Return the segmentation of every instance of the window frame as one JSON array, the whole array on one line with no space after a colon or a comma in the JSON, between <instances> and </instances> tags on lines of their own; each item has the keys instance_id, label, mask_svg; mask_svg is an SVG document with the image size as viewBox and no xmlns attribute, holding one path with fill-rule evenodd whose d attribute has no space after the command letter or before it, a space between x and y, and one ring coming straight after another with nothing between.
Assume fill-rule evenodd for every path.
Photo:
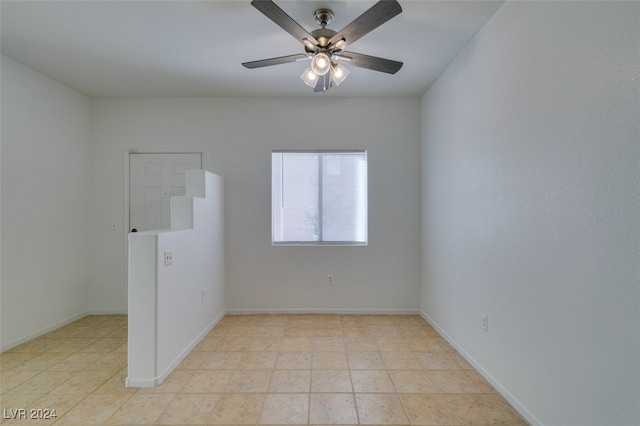
<instances>
[{"instance_id":1,"label":"window frame","mask_svg":"<svg viewBox=\"0 0 640 426\"><path fill-rule=\"evenodd\" d=\"M275 149L271 151L271 177L272 181L271 186L271 245L274 246L368 246L368 227L369 221L368 200L369 196L368 192L368 152L364 149L346 149L324 150L317 150L303 149L299 150L293 149ZM345 154L363 154L365 161L365 188L364 192L365 196L364 209L365 207L364 219L365 223L364 230L364 241L275 241L274 212L273 159L273 154L280 154L278 153L303 154L308 153L329 155L334 154L338 155ZM319 177L318 182L318 194L319 200L322 200L322 160L320 160L318 173ZM321 216L322 207L320 206L319 211Z\"/></svg>"}]
</instances>

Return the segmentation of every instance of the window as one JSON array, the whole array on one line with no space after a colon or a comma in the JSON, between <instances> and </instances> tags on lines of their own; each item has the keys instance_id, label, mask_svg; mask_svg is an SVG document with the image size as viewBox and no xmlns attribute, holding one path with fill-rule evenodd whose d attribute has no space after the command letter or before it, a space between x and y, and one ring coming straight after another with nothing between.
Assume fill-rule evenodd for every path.
<instances>
[{"instance_id":1,"label":"window","mask_svg":"<svg viewBox=\"0 0 640 426\"><path fill-rule=\"evenodd\" d=\"M284 244L336 244L367 245L367 157L365 151L305 151L301 152L283 151L273 151L272 156L272 241L273 245Z\"/></svg>"}]
</instances>

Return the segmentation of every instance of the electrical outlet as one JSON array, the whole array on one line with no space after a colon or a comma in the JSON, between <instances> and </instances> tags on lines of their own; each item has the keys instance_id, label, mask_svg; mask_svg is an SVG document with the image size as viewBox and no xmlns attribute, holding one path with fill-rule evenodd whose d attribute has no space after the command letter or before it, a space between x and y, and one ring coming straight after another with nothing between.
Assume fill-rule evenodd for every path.
<instances>
[{"instance_id":1,"label":"electrical outlet","mask_svg":"<svg viewBox=\"0 0 640 426\"><path fill-rule=\"evenodd\" d=\"M204 302L206 293L206 289L205 288L201 288L201 302Z\"/></svg>"},{"instance_id":2,"label":"electrical outlet","mask_svg":"<svg viewBox=\"0 0 640 426\"><path fill-rule=\"evenodd\" d=\"M334 278L332 274L328 274L327 277L327 284L332 285L334 284Z\"/></svg>"},{"instance_id":3,"label":"electrical outlet","mask_svg":"<svg viewBox=\"0 0 640 426\"><path fill-rule=\"evenodd\" d=\"M484 313L482 315L482 327L483 331L488 332L488 315Z\"/></svg>"},{"instance_id":4,"label":"electrical outlet","mask_svg":"<svg viewBox=\"0 0 640 426\"><path fill-rule=\"evenodd\" d=\"M111 226L111 231L116 231L118 230L117 225L116 223L112 223Z\"/></svg>"},{"instance_id":5,"label":"electrical outlet","mask_svg":"<svg viewBox=\"0 0 640 426\"><path fill-rule=\"evenodd\" d=\"M169 250L164 252L164 262L165 266L171 265L172 263L172 251Z\"/></svg>"}]
</instances>

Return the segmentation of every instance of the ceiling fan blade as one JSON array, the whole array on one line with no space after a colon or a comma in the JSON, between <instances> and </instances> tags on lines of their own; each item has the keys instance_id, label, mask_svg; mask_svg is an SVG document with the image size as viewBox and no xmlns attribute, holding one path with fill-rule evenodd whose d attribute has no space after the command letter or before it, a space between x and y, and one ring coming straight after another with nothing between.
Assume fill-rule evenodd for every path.
<instances>
[{"instance_id":1,"label":"ceiling fan blade","mask_svg":"<svg viewBox=\"0 0 640 426\"><path fill-rule=\"evenodd\" d=\"M402 62L367 55L353 52L343 52L339 57L350 60L349 64L359 67L390 74L394 74L403 66Z\"/></svg>"},{"instance_id":2,"label":"ceiling fan blade","mask_svg":"<svg viewBox=\"0 0 640 426\"><path fill-rule=\"evenodd\" d=\"M252 5L275 23L301 42L304 43L305 38L315 46L319 44L318 40L309 33L271 0L254 0L250 3Z\"/></svg>"},{"instance_id":3,"label":"ceiling fan blade","mask_svg":"<svg viewBox=\"0 0 640 426\"><path fill-rule=\"evenodd\" d=\"M270 66L276 65L293 62L307 58L307 55L303 54L295 54L291 55L272 58L254 61L246 62L242 63L243 66L247 68L252 69Z\"/></svg>"},{"instance_id":4,"label":"ceiling fan blade","mask_svg":"<svg viewBox=\"0 0 640 426\"><path fill-rule=\"evenodd\" d=\"M370 8L340 31L333 36L329 41L329 46L344 38L346 44L350 44L391 19L401 13L402 9L399 3L395 0L380 0Z\"/></svg>"}]
</instances>

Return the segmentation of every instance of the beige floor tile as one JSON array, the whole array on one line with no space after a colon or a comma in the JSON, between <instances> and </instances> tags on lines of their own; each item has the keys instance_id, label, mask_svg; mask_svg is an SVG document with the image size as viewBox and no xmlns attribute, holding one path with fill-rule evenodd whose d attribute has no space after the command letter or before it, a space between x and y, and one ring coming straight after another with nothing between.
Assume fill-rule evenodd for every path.
<instances>
[{"instance_id":1,"label":"beige floor tile","mask_svg":"<svg viewBox=\"0 0 640 426\"><path fill-rule=\"evenodd\" d=\"M232 325L228 330L227 336L234 337L247 337L254 336L256 331L258 327L257 324L240 324L236 325Z\"/></svg>"},{"instance_id":2,"label":"beige floor tile","mask_svg":"<svg viewBox=\"0 0 640 426\"><path fill-rule=\"evenodd\" d=\"M295 394L268 394L265 399L263 408L259 420L260 424L307 424L309 405L309 394L293 393Z\"/></svg>"},{"instance_id":3,"label":"beige floor tile","mask_svg":"<svg viewBox=\"0 0 640 426\"><path fill-rule=\"evenodd\" d=\"M405 413L399 398L395 393L389 393L387 394L356 394L355 396L359 419L360 424L378 424L383 425L402 424L408 425L409 421Z\"/></svg>"},{"instance_id":4,"label":"beige floor tile","mask_svg":"<svg viewBox=\"0 0 640 426\"><path fill-rule=\"evenodd\" d=\"M273 370L235 370L225 389L225 392L230 393L263 393L267 391L272 371Z\"/></svg>"},{"instance_id":5,"label":"beige floor tile","mask_svg":"<svg viewBox=\"0 0 640 426\"><path fill-rule=\"evenodd\" d=\"M344 337L368 337L368 335L367 331L365 327L359 327L343 326L342 333Z\"/></svg>"},{"instance_id":6,"label":"beige floor tile","mask_svg":"<svg viewBox=\"0 0 640 426\"><path fill-rule=\"evenodd\" d=\"M275 368L278 369L310 369L312 365L312 352L287 352L283 353L279 353L276 361Z\"/></svg>"},{"instance_id":7,"label":"beige floor tile","mask_svg":"<svg viewBox=\"0 0 640 426\"><path fill-rule=\"evenodd\" d=\"M128 369L124 368L119 371L102 385L96 389L93 393L95 394L110 393L117 393L132 394L137 392L139 390L136 388L129 388L125 387L125 383L127 375L127 370Z\"/></svg>"},{"instance_id":8,"label":"beige floor tile","mask_svg":"<svg viewBox=\"0 0 640 426\"><path fill-rule=\"evenodd\" d=\"M87 346L82 349L81 352L110 352L114 350L125 342L124 338L105 337L99 339Z\"/></svg>"},{"instance_id":9,"label":"beige floor tile","mask_svg":"<svg viewBox=\"0 0 640 426\"><path fill-rule=\"evenodd\" d=\"M468 425L509 425L510 423L503 413L503 411L496 405L500 403L496 395L445 395L444 398L447 405L457 417L461 424Z\"/></svg>"},{"instance_id":10,"label":"beige floor tile","mask_svg":"<svg viewBox=\"0 0 640 426\"><path fill-rule=\"evenodd\" d=\"M93 353L77 352L67 357L63 360L56 364L50 367L49 371L74 371L78 372L87 368L93 364L106 354L100 353Z\"/></svg>"},{"instance_id":11,"label":"beige floor tile","mask_svg":"<svg viewBox=\"0 0 640 426\"><path fill-rule=\"evenodd\" d=\"M466 376L479 388L482 393L496 393L496 391L490 384L481 374L474 370L465 370Z\"/></svg>"},{"instance_id":12,"label":"beige floor tile","mask_svg":"<svg viewBox=\"0 0 640 426\"><path fill-rule=\"evenodd\" d=\"M449 408L447 401L443 395L435 394L400 394L399 396L410 421L411 425L460 425L458 418L454 415L453 411Z\"/></svg>"},{"instance_id":13,"label":"beige floor tile","mask_svg":"<svg viewBox=\"0 0 640 426\"><path fill-rule=\"evenodd\" d=\"M83 400L66 414L57 420L56 425L91 425L102 424L131 397L131 395L115 394L92 394Z\"/></svg>"},{"instance_id":14,"label":"beige floor tile","mask_svg":"<svg viewBox=\"0 0 640 426\"><path fill-rule=\"evenodd\" d=\"M480 388L474 384L474 382L466 375L464 371L458 370L453 371L428 371L426 372L440 392L445 393L481 393Z\"/></svg>"},{"instance_id":15,"label":"beige floor tile","mask_svg":"<svg viewBox=\"0 0 640 426\"><path fill-rule=\"evenodd\" d=\"M345 346L344 341L342 337L321 336L319 337L313 337L313 350L316 351L326 352L327 351L345 351Z\"/></svg>"},{"instance_id":16,"label":"beige floor tile","mask_svg":"<svg viewBox=\"0 0 640 426\"><path fill-rule=\"evenodd\" d=\"M276 370L273 371L268 389L268 393L296 393L303 392L308 393L310 390L311 375L310 370Z\"/></svg>"},{"instance_id":17,"label":"beige floor tile","mask_svg":"<svg viewBox=\"0 0 640 426\"><path fill-rule=\"evenodd\" d=\"M184 393L216 393L223 392L232 376L233 376L234 370L199 370L193 373L188 381L180 391Z\"/></svg>"},{"instance_id":18,"label":"beige floor tile","mask_svg":"<svg viewBox=\"0 0 640 426\"><path fill-rule=\"evenodd\" d=\"M387 369L394 370L417 370L422 368L421 364L418 361L413 352L381 352L381 356L384 362Z\"/></svg>"},{"instance_id":19,"label":"beige floor tile","mask_svg":"<svg viewBox=\"0 0 640 426\"><path fill-rule=\"evenodd\" d=\"M395 386L396 391L399 393L438 393L439 389L433 381L428 376L427 372L419 370L415 371L407 370L397 370L393 371L389 371L389 373Z\"/></svg>"},{"instance_id":20,"label":"beige floor tile","mask_svg":"<svg viewBox=\"0 0 640 426\"><path fill-rule=\"evenodd\" d=\"M209 418L215 407L221 398L221 394L179 394L169 405L156 422L156 424L183 425L205 424Z\"/></svg>"},{"instance_id":21,"label":"beige floor tile","mask_svg":"<svg viewBox=\"0 0 640 426\"><path fill-rule=\"evenodd\" d=\"M141 424L153 424L159 418L162 413L177 396L174 394L153 394L137 393L129 399L107 420L106 424L120 425Z\"/></svg>"},{"instance_id":22,"label":"beige floor tile","mask_svg":"<svg viewBox=\"0 0 640 426\"><path fill-rule=\"evenodd\" d=\"M446 352L433 352L415 353L415 355L422 367L427 370L459 370L460 368L458 364L452 360L450 356Z\"/></svg>"},{"instance_id":23,"label":"beige floor tile","mask_svg":"<svg viewBox=\"0 0 640 426\"><path fill-rule=\"evenodd\" d=\"M378 351L378 349L373 338L369 337L355 336L354 336L344 338L345 346L347 352L365 352Z\"/></svg>"},{"instance_id":24,"label":"beige floor tile","mask_svg":"<svg viewBox=\"0 0 640 426\"><path fill-rule=\"evenodd\" d=\"M55 422L81 401L86 396L68 395L54 395L48 394L39 399L21 407L25 407L30 416L35 414L35 417L20 421L15 422L15 424L27 425L30 424L47 425ZM11 421L6 424L12 424Z\"/></svg>"},{"instance_id":25,"label":"beige floor tile","mask_svg":"<svg viewBox=\"0 0 640 426\"><path fill-rule=\"evenodd\" d=\"M254 336L259 337L284 337L285 327L284 325L261 325L263 326L258 326L254 333Z\"/></svg>"},{"instance_id":26,"label":"beige floor tile","mask_svg":"<svg viewBox=\"0 0 640 426\"><path fill-rule=\"evenodd\" d=\"M0 354L0 372L3 372L12 369L16 368L29 360L34 358L40 355L40 354L24 352L23 353L6 351L6 352Z\"/></svg>"},{"instance_id":27,"label":"beige floor tile","mask_svg":"<svg viewBox=\"0 0 640 426\"><path fill-rule=\"evenodd\" d=\"M312 394L310 396L309 419L310 424L324 425L335 424L357 424L358 422L353 394L347 393Z\"/></svg>"},{"instance_id":28,"label":"beige floor tile","mask_svg":"<svg viewBox=\"0 0 640 426\"><path fill-rule=\"evenodd\" d=\"M340 337L343 335L342 331L342 327L339 325L332 326L316 326L314 330L314 336L321 337Z\"/></svg>"},{"instance_id":29,"label":"beige floor tile","mask_svg":"<svg viewBox=\"0 0 640 426\"><path fill-rule=\"evenodd\" d=\"M458 364L461 369L468 370L474 370L473 366L466 361L460 354L454 351L452 352L448 352L448 355Z\"/></svg>"},{"instance_id":30,"label":"beige floor tile","mask_svg":"<svg viewBox=\"0 0 640 426\"><path fill-rule=\"evenodd\" d=\"M144 388L139 390L140 393L177 393L181 391L192 378L196 373L190 370L174 370L162 383L152 388Z\"/></svg>"},{"instance_id":31,"label":"beige floor tile","mask_svg":"<svg viewBox=\"0 0 640 426\"><path fill-rule=\"evenodd\" d=\"M113 352L105 354L95 362L87 367L86 370L91 371L101 371L99 370L118 371L127 366L127 354L119 352Z\"/></svg>"},{"instance_id":32,"label":"beige floor tile","mask_svg":"<svg viewBox=\"0 0 640 426\"><path fill-rule=\"evenodd\" d=\"M410 337L408 338L419 337L429 337L430 335L426 328L418 325L405 325L398 328L400 336L405 338Z\"/></svg>"},{"instance_id":33,"label":"beige floor tile","mask_svg":"<svg viewBox=\"0 0 640 426\"><path fill-rule=\"evenodd\" d=\"M431 337L412 337L408 338L404 338L404 340L410 349L414 351L423 352L439 352L444 351L443 347L439 344L438 340Z\"/></svg>"},{"instance_id":34,"label":"beige floor tile","mask_svg":"<svg viewBox=\"0 0 640 426\"><path fill-rule=\"evenodd\" d=\"M312 364L312 369L347 369L348 367L347 359L345 351L317 352L317 351L313 353Z\"/></svg>"},{"instance_id":35,"label":"beige floor tile","mask_svg":"<svg viewBox=\"0 0 640 426\"><path fill-rule=\"evenodd\" d=\"M242 358L245 352L210 352L206 358L205 358L200 367L202 369L233 369L238 368L242 360Z\"/></svg>"},{"instance_id":36,"label":"beige floor tile","mask_svg":"<svg viewBox=\"0 0 640 426\"><path fill-rule=\"evenodd\" d=\"M404 352L411 351L411 349L408 345L403 338L395 337L376 337L374 339L379 351L384 352L398 352L402 351Z\"/></svg>"},{"instance_id":37,"label":"beige floor tile","mask_svg":"<svg viewBox=\"0 0 640 426\"><path fill-rule=\"evenodd\" d=\"M245 352L237 368L242 369L273 369L277 358L278 354L277 352Z\"/></svg>"},{"instance_id":38,"label":"beige floor tile","mask_svg":"<svg viewBox=\"0 0 640 426\"><path fill-rule=\"evenodd\" d=\"M95 315L86 317L43 336L0 354L1 408L56 406L59 417L36 424L129 424L157 422L167 424L308 424L354 424L359 421L364 424L500 424L524 426L527 422L419 315L226 315L159 387L147 389L126 388L127 367L127 315ZM1 419L2 426L19 421Z\"/></svg>"},{"instance_id":39,"label":"beige floor tile","mask_svg":"<svg viewBox=\"0 0 640 426\"><path fill-rule=\"evenodd\" d=\"M312 337L314 334L314 325L303 325L301 326L295 325L285 327L284 337Z\"/></svg>"},{"instance_id":40,"label":"beige floor tile","mask_svg":"<svg viewBox=\"0 0 640 426\"><path fill-rule=\"evenodd\" d=\"M384 369L385 365L379 352L347 352L348 361L348 365L350 369Z\"/></svg>"},{"instance_id":41,"label":"beige floor tile","mask_svg":"<svg viewBox=\"0 0 640 426\"><path fill-rule=\"evenodd\" d=\"M244 424L257 424L258 418L264 402L265 394L240 394L226 393L221 396L213 411L208 423L215 424L235 425Z\"/></svg>"},{"instance_id":42,"label":"beige floor tile","mask_svg":"<svg viewBox=\"0 0 640 426\"><path fill-rule=\"evenodd\" d=\"M29 406L32 402L37 400L43 396L26 393L21 393L5 392L0 398L0 410L14 410L17 408L23 408Z\"/></svg>"},{"instance_id":43,"label":"beige floor tile","mask_svg":"<svg viewBox=\"0 0 640 426\"><path fill-rule=\"evenodd\" d=\"M393 325L374 325L372 326L367 326L366 328L368 336L379 337L383 337L394 338L401 337L400 333L397 327Z\"/></svg>"},{"instance_id":44,"label":"beige floor tile","mask_svg":"<svg viewBox=\"0 0 640 426\"><path fill-rule=\"evenodd\" d=\"M95 338L75 338L70 338L57 340L49 347L47 348L47 352L76 352L81 350L87 347L91 344L98 340Z\"/></svg>"},{"instance_id":45,"label":"beige floor tile","mask_svg":"<svg viewBox=\"0 0 640 426\"><path fill-rule=\"evenodd\" d=\"M251 337L226 337L222 339L217 347L217 351L230 352L234 352L247 351L252 341Z\"/></svg>"},{"instance_id":46,"label":"beige floor tile","mask_svg":"<svg viewBox=\"0 0 640 426\"><path fill-rule=\"evenodd\" d=\"M207 336L201 340L196 346L193 350L194 353L199 352L209 352L216 351L218 347L222 341L222 338L218 337L211 337Z\"/></svg>"},{"instance_id":47,"label":"beige floor tile","mask_svg":"<svg viewBox=\"0 0 640 426\"><path fill-rule=\"evenodd\" d=\"M43 395L53 390L73 377L75 373L68 371L52 371L46 370L36 375L35 375L21 384L13 388L13 392L20 393L30 393L36 395ZM3 379L3 387L6 385ZM29 372L21 372L24 373L31 373Z\"/></svg>"},{"instance_id":48,"label":"beige floor tile","mask_svg":"<svg viewBox=\"0 0 640 426\"><path fill-rule=\"evenodd\" d=\"M45 352L55 345L58 339L50 338L47 336L43 336L24 343L17 346L4 353L6 354L19 353L29 353L33 354Z\"/></svg>"},{"instance_id":49,"label":"beige floor tile","mask_svg":"<svg viewBox=\"0 0 640 426\"><path fill-rule=\"evenodd\" d=\"M280 352L304 352L312 350L312 337L308 336L302 336L298 337L283 337L281 341Z\"/></svg>"},{"instance_id":50,"label":"beige floor tile","mask_svg":"<svg viewBox=\"0 0 640 426\"><path fill-rule=\"evenodd\" d=\"M282 338L278 337L254 337L246 350L250 351L261 352L265 352L269 351L276 352L278 351L281 345Z\"/></svg>"},{"instance_id":51,"label":"beige floor tile","mask_svg":"<svg viewBox=\"0 0 640 426\"><path fill-rule=\"evenodd\" d=\"M83 371L76 374L71 378L55 388L50 392L53 394L88 394L99 388L101 386L114 375L114 372L102 371Z\"/></svg>"},{"instance_id":52,"label":"beige floor tile","mask_svg":"<svg viewBox=\"0 0 640 426\"><path fill-rule=\"evenodd\" d=\"M192 351L192 352L188 354L176 368L177 369L196 369L200 368L206 359L210 356L210 352L196 352Z\"/></svg>"},{"instance_id":53,"label":"beige floor tile","mask_svg":"<svg viewBox=\"0 0 640 426\"><path fill-rule=\"evenodd\" d=\"M312 370L311 375L311 392L353 392L349 370Z\"/></svg>"},{"instance_id":54,"label":"beige floor tile","mask_svg":"<svg viewBox=\"0 0 640 426\"><path fill-rule=\"evenodd\" d=\"M1 390L3 394L17 387L33 378L33 377L38 375L42 372L39 370L32 371L26 370L10 370L4 371L0 374L0 382Z\"/></svg>"},{"instance_id":55,"label":"beige floor tile","mask_svg":"<svg viewBox=\"0 0 640 426\"><path fill-rule=\"evenodd\" d=\"M387 371L385 370L350 370L354 392L369 393L395 393L395 388Z\"/></svg>"},{"instance_id":56,"label":"beige floor tile","mask_svg":"<svg viewBox=\"0 0 640 426\"><path fill-rule=\"evenodd\" d=\"M26 356L28 359L21 363L15 365L12 369L18 371L23 370L38 371L42 371L62 361L73 354L71 353L53 353L46 352L42 353L39 353L34 356L31 354L24 353L20 354L21 353L16 354L18 359ZM5 359L3 355L2 362L4 365Z\"/></svg>"}]
</instances>

